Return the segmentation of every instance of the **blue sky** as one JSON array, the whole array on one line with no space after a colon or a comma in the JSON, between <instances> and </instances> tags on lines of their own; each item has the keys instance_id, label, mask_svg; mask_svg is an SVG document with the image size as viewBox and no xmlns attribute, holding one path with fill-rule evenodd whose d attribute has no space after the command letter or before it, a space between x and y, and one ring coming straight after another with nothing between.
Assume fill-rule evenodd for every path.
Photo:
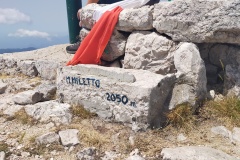
<instances>
[{"instance_id":1,"label":"blue sky","mask_svg":"<svg viewBox=\"0 0 240 160\"><path fill-rule=\"evenodd\" d=\"M69 43L68 27L67 18L66 4L66 0L0 0L0 48L20 48L33 47L40 48L45 47L51 45ZM86 5L86 0L84 0L82 5Z\"/></svg>"}]
</instances>

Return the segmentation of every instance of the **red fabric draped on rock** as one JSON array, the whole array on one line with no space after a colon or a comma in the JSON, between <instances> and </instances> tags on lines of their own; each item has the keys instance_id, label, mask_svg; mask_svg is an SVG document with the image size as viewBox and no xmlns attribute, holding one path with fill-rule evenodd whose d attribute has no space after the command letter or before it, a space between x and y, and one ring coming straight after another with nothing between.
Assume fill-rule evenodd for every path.
<instances>
[{"instance_id":1,"label":"red fabric draped on rock","mask_svg":"<svg viewBox=\"0 0 240 160\"><path fill-rule=\"evenodd\" d=\"M101 63L100 59L104 50L108 43L109 39L110 39L115 26L118 21L118 19L119 15L122 10L122 8L121 7L117 7L111 11L109 11L105 12L99 20L98 20L89 33L84 39L76 52L73 58L67 64L67 65L88 64L99 64Z\"/></svg>"}]
</instances>

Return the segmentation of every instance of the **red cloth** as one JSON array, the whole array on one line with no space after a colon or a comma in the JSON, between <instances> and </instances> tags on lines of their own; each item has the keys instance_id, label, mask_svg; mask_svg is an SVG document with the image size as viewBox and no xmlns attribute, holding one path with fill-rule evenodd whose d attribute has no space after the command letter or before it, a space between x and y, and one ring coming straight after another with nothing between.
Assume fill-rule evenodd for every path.
<instances>
[{"instance_id":1,"label":"red cloth","mask_svg":"<svg viewBox=\"0 0 240 160\"><path fill-rule=\"evenodd\" d=\"M76 52L73 58L67 64L67 65L88 64L99 64L101 63L100 59L104 50L108 43L109 39L110 39L115 26L118 20L119 15L122 10L122 8L121 7L117 7L111 11L106 11L93 27L89 34L85 37L80 46Z\"/></svg>"}]
</instances>

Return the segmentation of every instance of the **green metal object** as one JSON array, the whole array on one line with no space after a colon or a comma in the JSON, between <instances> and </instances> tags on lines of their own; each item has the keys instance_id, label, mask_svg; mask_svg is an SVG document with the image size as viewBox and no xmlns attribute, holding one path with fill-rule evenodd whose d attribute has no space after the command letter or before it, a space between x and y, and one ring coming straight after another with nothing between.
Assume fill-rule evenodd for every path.
<instances>
[{"instance_id":1,"label":"green metal object","mask_svg":"<svg viewBox=\"0 0 240 160\"><path fill-rule=\"evenodd\" d=\"M79 39L79 34L81 27L79 25L79 20L77 18L77 13L80 8L82 8L82 0L66 0L67 12L68 23L69 35L69 39L71 44L77 42Z\"/></svg>"}]
</instances>

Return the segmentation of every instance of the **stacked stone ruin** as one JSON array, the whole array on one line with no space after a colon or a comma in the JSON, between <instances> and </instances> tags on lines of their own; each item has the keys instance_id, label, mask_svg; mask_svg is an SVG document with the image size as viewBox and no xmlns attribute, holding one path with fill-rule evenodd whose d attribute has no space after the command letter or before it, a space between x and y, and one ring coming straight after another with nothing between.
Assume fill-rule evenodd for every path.
<instances>
[{"instance_id":1,"label":"stacked stone ruin","mask_svg":"<svg viewBox=\"0 0 240 160\"><path fill-rule=\"evenodd\" d=\"M34 63L24 63L27 68L31 66L36 69L36 74L46 79L56 79L58 97L65 103L82 105L87 109L98 114L102 118L108 120L132 124L136 128L141 128L149 126L154 127L161 127L166 121L166 114L180 104L190 104L195 110L202 101L208 98L209 90L213 89L218 93L226 95L231 95L240 96L240 24L240 0L175 0L171 2L161 2L152 6L144 6L140 8L123 10L120 14L119 19L112 36L103 54L102 59L109 67L104 66L90 65L63 66L56 64L49 70L49 65L42 60ZM82 40L87 36L94 24L93 17L94 9L103 6L96 4L90 4L83 8L81 12L81 21L83 29L79 32ZM20 71L24 72L24 67L20 67ZM7 60L0 59L2 64ZM6 66L0 66L0 69L6 68Z\"/></svg>"}]
</instances>

